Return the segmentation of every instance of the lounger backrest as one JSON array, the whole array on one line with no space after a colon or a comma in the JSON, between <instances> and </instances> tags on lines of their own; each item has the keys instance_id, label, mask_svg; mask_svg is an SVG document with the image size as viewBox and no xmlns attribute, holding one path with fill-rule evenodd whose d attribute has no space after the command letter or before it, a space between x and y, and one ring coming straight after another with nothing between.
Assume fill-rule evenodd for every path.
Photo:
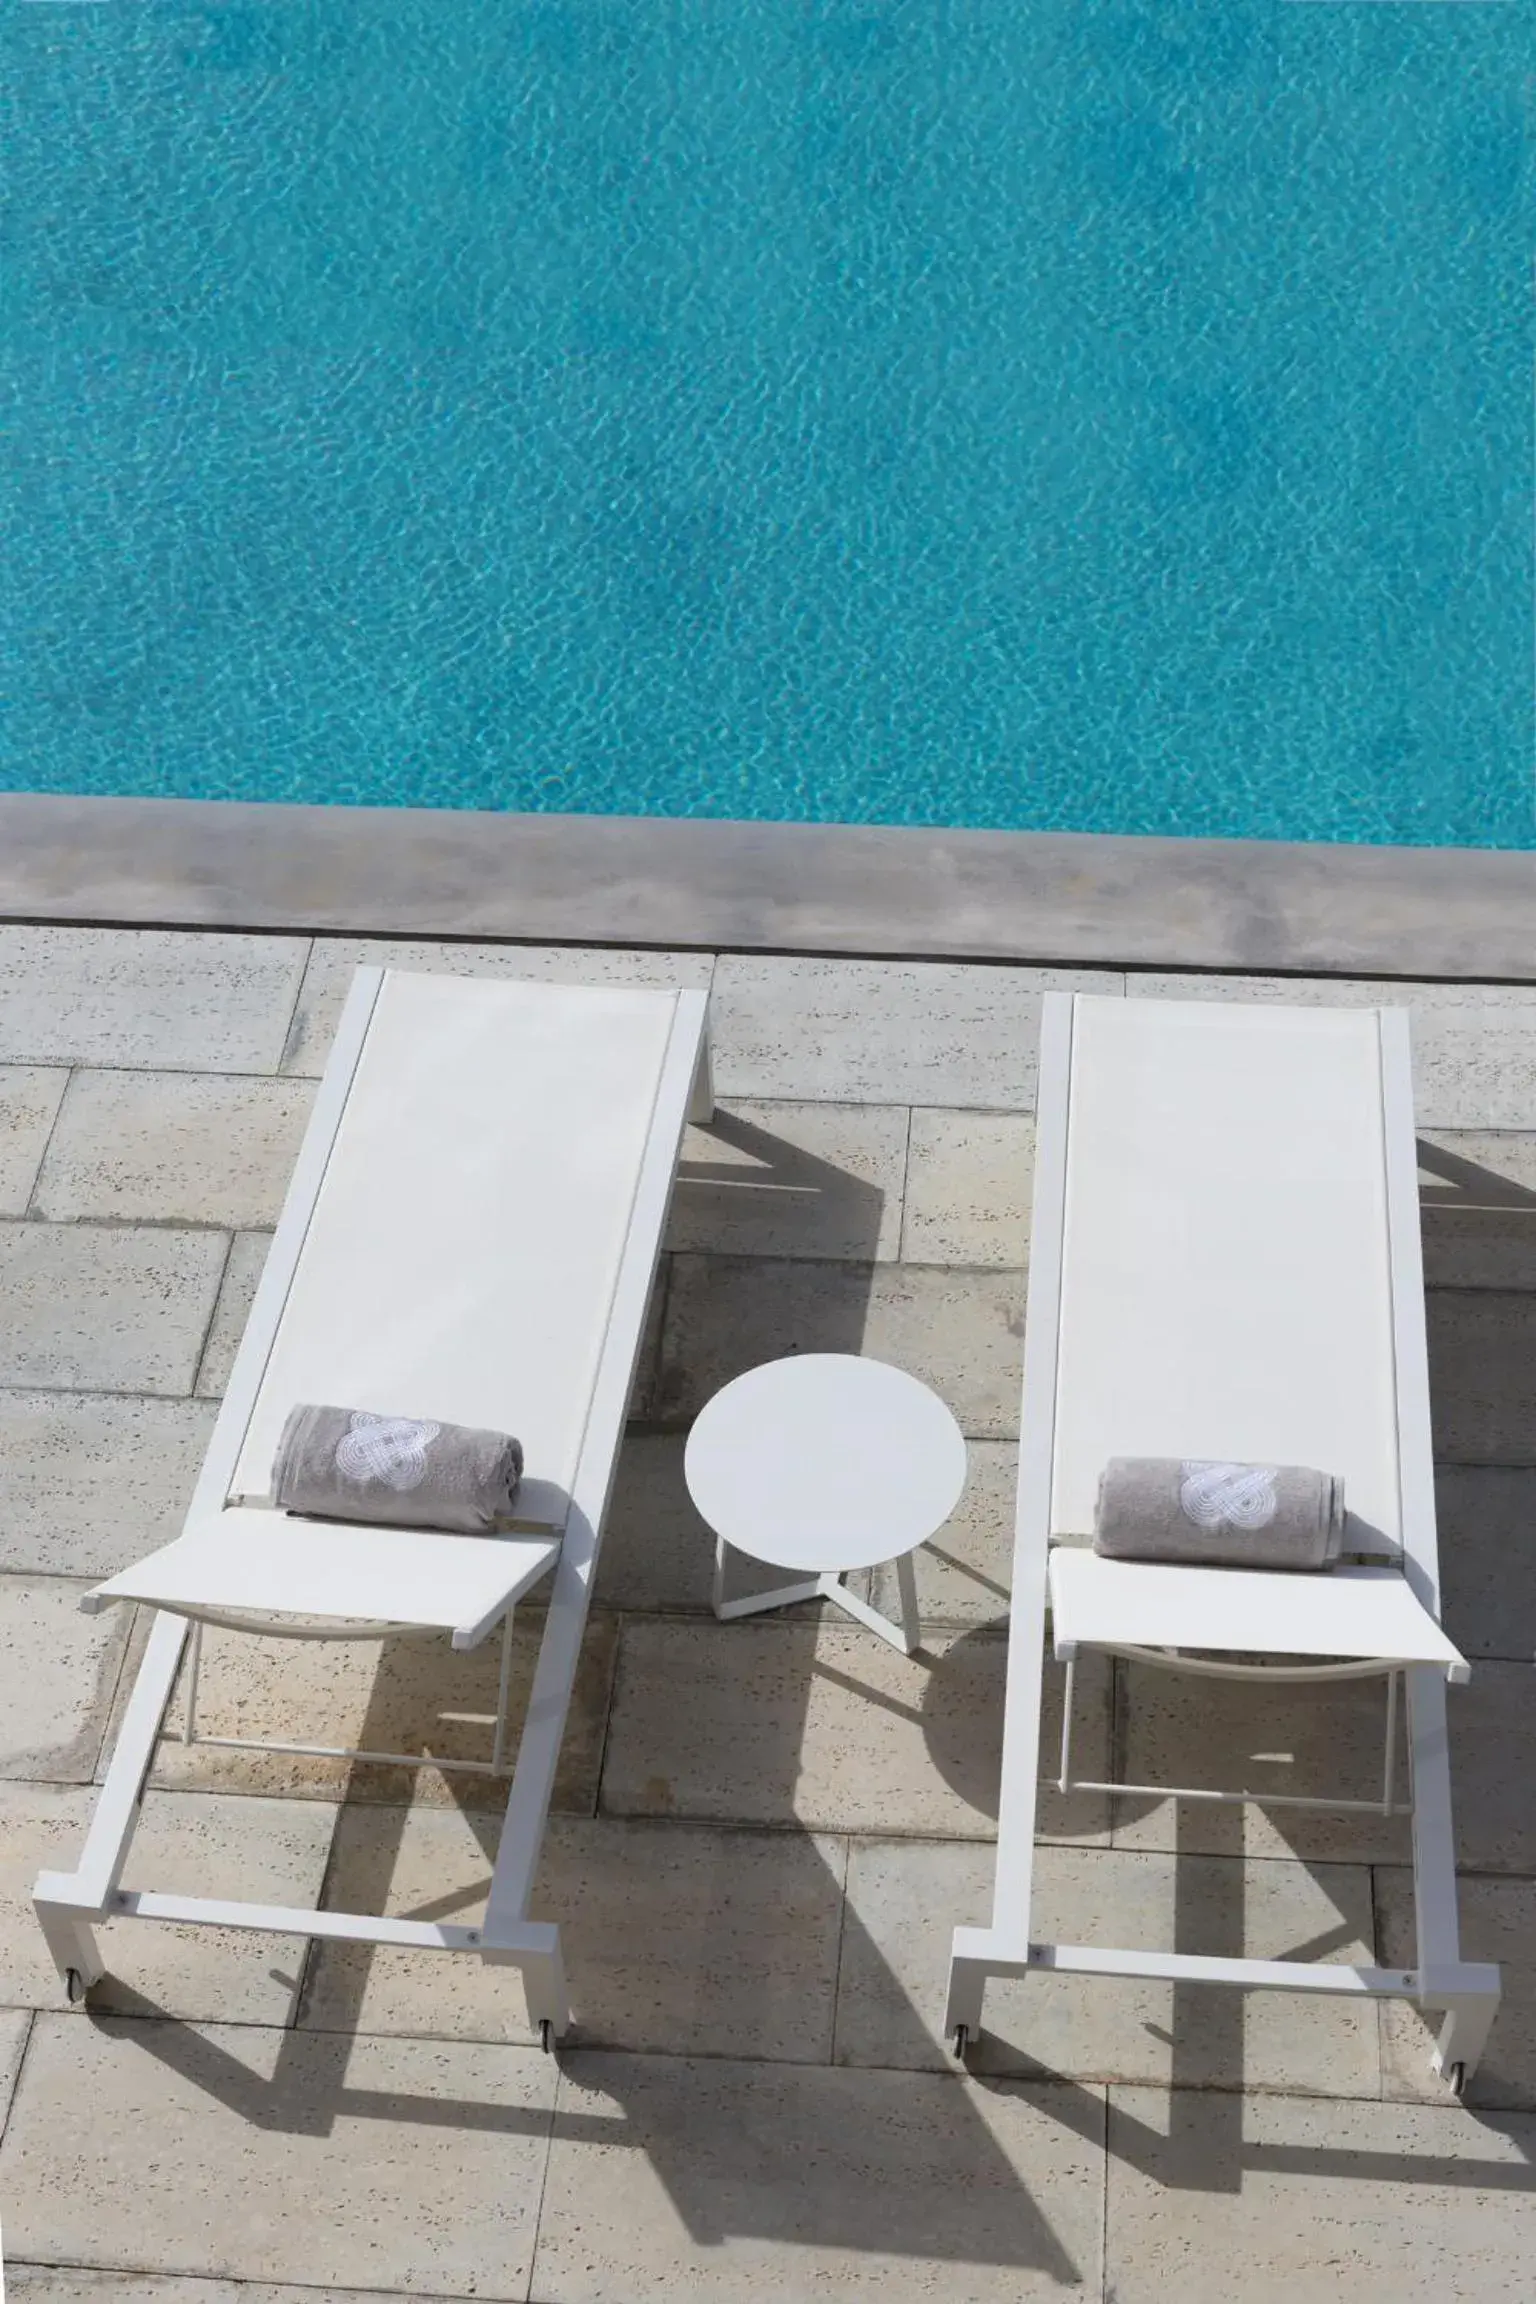
<instances>
[{"instance_id":1,"label":"lounger backrest","mask_svg":"<svg viewBox=\"0 0 1536 2304\"><path fill-rule=\"evenodd\" d=\"M668 1044L678 996L664 991L588 989L387 972L382 979L341 1121L269 1350L228 1493L234 1498L267 1498L275 1443L291 1405L306 1401L511 1430L524 1441L528 1479L570 1489L576 1469Z\"/></svg>"},{"instance_id":2,"label":"lounger backrest","mask_svg":"<svg viewBox=\"0 0 1536 2304\"><path fill-rule=\"evenodd\" d=\"M1401 1541L1392 1259L1384 1147L1381 1021L1376 1011L1079 997L1074 1004L1067 1131L1061 1309L1051 1500L1053 1535L1091 1530L1097 1479L1108 1456L1139 1455L1301 1463L1343 1475L1357 1550Z\"/></svg>"}]
</instances>

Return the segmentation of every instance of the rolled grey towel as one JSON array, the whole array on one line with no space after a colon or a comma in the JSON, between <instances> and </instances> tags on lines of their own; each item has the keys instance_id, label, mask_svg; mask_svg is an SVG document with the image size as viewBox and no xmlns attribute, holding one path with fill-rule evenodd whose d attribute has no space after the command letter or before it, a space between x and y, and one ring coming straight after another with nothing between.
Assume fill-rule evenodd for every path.
<instances>
[{"instance_id":1,"label":"rolled grey towel","mask_svg":"<svg viewBox=\"0 0 1536 2304\"><path fill-rule=\"evenodd\" d=\"M1116 1458L1106 1464L1098 1490L1094 1550L1107 1557L1314 1571L1330 1567L1340 1555L1344 1525L1343 1480L1309 1468L1214 1461Z\"/></svg>"},{"instance_id":2,"label":"rolled grey towel","mask_svg":"<svg viewBox=\"0 0 1536 2304\"><path fill-rule=\"evenodd\" d=\"M308 1515L466 1534L496 1533L508 1527L524 1463L520 1441L507 1435L432 1421L302 1404L288 1413L273 1465L273 1502L282 1509Z\"/></svg>"}]
</instances>

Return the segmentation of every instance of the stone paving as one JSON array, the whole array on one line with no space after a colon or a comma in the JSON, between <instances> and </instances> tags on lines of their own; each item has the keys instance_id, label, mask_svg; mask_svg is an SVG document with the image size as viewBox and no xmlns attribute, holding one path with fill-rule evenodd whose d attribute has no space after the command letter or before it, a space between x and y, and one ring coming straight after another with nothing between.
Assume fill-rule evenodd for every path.
<instances>
[{"instance_id":1,"label":"stone paving","mask_svg":"<svg viewBox=\"0 0 1536 2304\"><path fill-rule=\"evenodd\" d=\"M627 2304L686 2297L1019 2299L1070 2290L1113 2303L1525 2296L1536 2236L1536 990L1469 985L1399 987L1413 1008L1447 1621L1478 1667L1450 1704L1467 1954L1504 1962L1507 1999L1469 2106L1439 2097L1412 2011L1057 1978L993 1987L975 2068L960 2076L938 2035L950 1927L986 1918L995 1822L1039 996L1048 986L1373 1002L1380 985L854 962L0 926L0 2227L14 2296L182 2304L283 2304L345 2294ZM410 966L711 987L719 1118L690 1134L547 1843L541 1908L564 1923L579 2029L557 2059L531 2046L517 1978L441 1957L117 1923L105 1932L112 1972L86 2012L65 2009L26 1901L38 1866L73 1858L143 1627L76 1612L79 1589L174 1532L211 1425L351 967L381 955ZM918 1559L926 1650L906 1660L838 1615L716 1623L708 1611L709 1543L680 1478L688 1419L737 1370L788 1349L868 1350L934 1384L968 1432L973 1477L956 1519ZM1048 1794L1041 1800L1040 1931L1219 1953L1403 1960L1412 1914L1400 1823ZM128 1882L472 1920L485 1892L500 1795L481 1780L163 1745ZM1082 1755L1094 1772L1366 1790L1378 1763L1378 1691L1267 1696L1121 1671L1081 1675ZM205 1726L305 1720L316 1740L472 1752L485 1733L496 1659L408 1643L289 1645L208 1636ZM524 1691L538 1623L530 1614L516 1643Z\"/></svg>"}]
</instances>

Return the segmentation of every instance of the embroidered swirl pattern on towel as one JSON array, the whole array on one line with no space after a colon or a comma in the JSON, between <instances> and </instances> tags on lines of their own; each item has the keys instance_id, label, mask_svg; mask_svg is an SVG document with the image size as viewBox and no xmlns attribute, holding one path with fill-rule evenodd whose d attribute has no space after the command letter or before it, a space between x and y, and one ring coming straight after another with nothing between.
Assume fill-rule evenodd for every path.
<instances>
[{"instance_id":1,"label":"embroidered swirl pattern on towel","mask_svg":"<svg viewBox=\"0 0 1536 2304\"><path fill-rule=\"evenodd\" d=\"M466 1534L494 1534L509 1528L523 1468L523 1447L511 1435L367 1410L301 1405L289 1412L272 1466L272 1501L280 1508L310 1516Z\"/></svg>"},{"instance_id":2,"label":"embroidered swirl pattern on towel","mask_svg":"<svg viewBox=\"0 0 1536 2304\"><path fill-rule=\"evenodd\" d=\"M382 1478L392 1489L404 1493L418 1488L426 1476L429 1446L441 1434L442 1426L435 1422L373 1416L363 1412L354 1412L349 1429L336 1444L334 1462L343 1479L361 1483Z\"/></svg>"},{"instance_id":3,"label":"embroidered swirl pattern on towel","mask_svg":"<svg viewBox=\"0 0 1536 2304\"><path fill-rule=\"evenodd\" d=\"M1278 1510L1277 1475L1275 1468L1251 1466L1229 1462L1184 1461L1181 1468L1180 1504L1186 1516L1203 1530L1230 1527L1251 1530L1269 1525Z\"/></svg>"},{"instance_id":4,"label":"embroidered swirl pattern on towel","mask_svg":"<svg viewBox=\"0 0 1536 2304\"><path fill-rule=\"evenodd\" d=\"M1229 1460L1112 1458L1101 1475L1095 1519L1094 1549L1105 1557L1273 1569L1318 1570L1330 1567L1340 1554L1344 1525L1343 1482L1331 1475L1304 1467L1247 1464Z\"/></svg>"}]
</instances>

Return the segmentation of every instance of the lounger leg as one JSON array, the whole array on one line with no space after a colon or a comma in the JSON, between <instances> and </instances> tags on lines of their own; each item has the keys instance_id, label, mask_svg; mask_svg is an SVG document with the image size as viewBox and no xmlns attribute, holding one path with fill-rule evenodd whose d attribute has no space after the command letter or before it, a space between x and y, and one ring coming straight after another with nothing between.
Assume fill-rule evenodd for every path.
<instances>
[{"instance_id":1,"label":"lounger leg","mask_svg":"<svg viewBox=\"0 0 1536 2304\"><path fill-rule=\"evenodd\" d=\"M900 1555L896 1563L901 1605L902 1622L908 1654L916 1652L921 1647L921 1628L915 1571L914 1555L909 1551Z\"/></svg>"},{"instance_id":2,"label":"lounger leg","mask_svg":"<svg viewBox=\"0 0 1536 2304\"><path fill-rule=\"evenodd\" d=\"M960 2049L977 2039L981 2031L984 1993L989 1970L982 1961L967 1956L960 1948L963 1940L974 1937L977 1932L968 1928L954 1931L954 1947L951 1958L944 2024L945 2039Z\"/></svg>"},{"instance_id":3,"label":"lounger leg","mask_svg":"<svg viewBox=\"0 0 1536 2304\"><path fill-rule=\"evenodd\" d=\"M105 1968L92 1926L77 1913L64 1906L36 1898L34 1909L56 1968L71 1997L83 1997L84 1991L103 1977Z\"/></svg>"},{"instance_id":4,"label":"lounger leg","mask_svg":"<svg viewBox=\"0 0 1536 2304\"><path fill-rule=\"evenodd\" d=\"M1458 2094L1463 2093L1483 2054L1499 2005L1498 1992L1456 1997L1445 2004L1444 2016L1431 2066L1435 2073L1448 2081Z\"/></svg>"},{"instance_id":5,"label":"lounger leg","mask_svg":"<svg viewBox=\"0 0 1536 2304\"><path fill-rule=\"evenodd\" d=\"M502 1773L504 1765L507 1715L513 1652L513 1634L514 1612L510 1607L505 1616L491 1767L494 1774Z\"/></svg>"},{"instance_id":6,"label":"lounger leg","mask_svg":"<svg viewBox=\"0 0 1536 2304\"><path fill-rule=\"evenodd\" d=\"M524 1954L521 1965L530 2019L546 2047L565 2036L570 2027L570 2011L561 1949L557 1932L551 1950L543 1954Z\"/></svg>"}]
</instances>

